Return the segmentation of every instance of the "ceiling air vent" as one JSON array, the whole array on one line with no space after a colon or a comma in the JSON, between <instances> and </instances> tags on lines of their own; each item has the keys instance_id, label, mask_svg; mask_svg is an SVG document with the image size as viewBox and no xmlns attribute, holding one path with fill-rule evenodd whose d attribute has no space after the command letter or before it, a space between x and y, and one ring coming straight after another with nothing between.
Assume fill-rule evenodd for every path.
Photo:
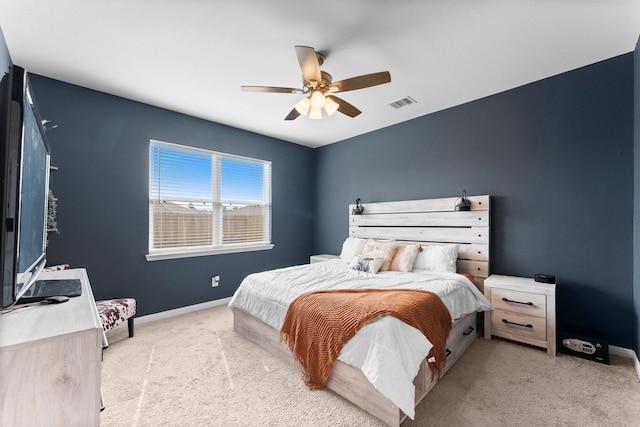
<instances>
[{"instance_id":1,"label":"ceiling air vent","mask_svg":"<svg viewBox=\"0 0 640 427\"><path fill-rule=\"evenodd\" d=\"M408 95L407 97L391 103L389 105L395 109L398 109L407 106L411 104L417 103L417 101Z\"/></svg>"}]
</instances>

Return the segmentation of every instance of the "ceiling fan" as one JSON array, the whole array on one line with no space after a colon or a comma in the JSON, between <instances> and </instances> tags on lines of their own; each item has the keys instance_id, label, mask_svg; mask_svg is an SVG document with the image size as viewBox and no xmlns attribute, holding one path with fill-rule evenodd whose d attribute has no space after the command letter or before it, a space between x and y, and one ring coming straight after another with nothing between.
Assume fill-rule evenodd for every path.
<instances>
[{"instance_id":1,"label":"ceiling fan","mask_svg":"<svg viewBox=\"0 0 640 427\"><path fill-rule=\"evenodd\" d=\"M315 51L313 47L301 46L295 46L298 60L302 71L303 83L303 88L295 88L260 86L241 86L242 91L249 92L280 93L307 94L307 96L300 100L285 118L285 120L293 120L302 115L307 115L311 119L322 119L322 108L330 117L336 110L352 118L360 114L360 110L351 104L333 94L389 83L391 79L390 73L387 71L362 75L335 82L332 82L332 75L319 69L325 58L324 54Z\"/></svg>"}]
</instances>

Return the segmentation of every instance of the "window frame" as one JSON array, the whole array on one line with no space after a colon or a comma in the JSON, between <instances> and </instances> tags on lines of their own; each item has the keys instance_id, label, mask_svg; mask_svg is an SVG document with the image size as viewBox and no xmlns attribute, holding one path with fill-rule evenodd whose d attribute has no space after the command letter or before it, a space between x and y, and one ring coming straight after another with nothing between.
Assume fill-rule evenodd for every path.
<instances>
[{"instance_id":1,"label":"window frame","mask_svg":"<svg viewBox=\"0 0 640 427\"><path fill-rule=\"evenodd\" d=\"M158 140L150 139L147 158L149 170L147 175L149 179L148 186L148 252L145 256L147 261L151 261L212 255L258 251L271 249L275 246L271 241L272 211L272 162L270 161L226 153ZM211 155L212 163L211 179L212 189L211 202L213 206L225 204L219 182L222 172L220 166L223 158L263 164L268 168L268 179L263 180L265 199L263 205L266 209L264 215L266 226L265 232L267 240L263 242L237 243L222 243L222 230L217 237L216 232L212 230L212 245L179 247L159 249L153 249L153 210L151 206L152 198L151 155L154 146L163 147L199 154ZM222 210L213 209L212 221L214 228L216 224L222 224Z\"/></svg>"}]
</instances>

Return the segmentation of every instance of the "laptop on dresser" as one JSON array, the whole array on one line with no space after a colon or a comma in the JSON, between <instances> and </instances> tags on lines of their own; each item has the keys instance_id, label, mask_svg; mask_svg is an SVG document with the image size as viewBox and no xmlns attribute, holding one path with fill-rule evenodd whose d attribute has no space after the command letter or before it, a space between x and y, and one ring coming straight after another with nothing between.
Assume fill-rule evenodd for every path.
<instances>
[{"instance_id":1,"label":"laptop on dresser","mask_svg":"<svg viewBox=\"0 0 640 427\"><path fill-rule=\"evenodd\" d=\"M82 287L80 279L64 279L62 280L37 280L22 296L17 302L16 304L22 304L42 301L46 298L54 296L61 296L74 297L82 295Z\"/></svg>"}]
</instances>

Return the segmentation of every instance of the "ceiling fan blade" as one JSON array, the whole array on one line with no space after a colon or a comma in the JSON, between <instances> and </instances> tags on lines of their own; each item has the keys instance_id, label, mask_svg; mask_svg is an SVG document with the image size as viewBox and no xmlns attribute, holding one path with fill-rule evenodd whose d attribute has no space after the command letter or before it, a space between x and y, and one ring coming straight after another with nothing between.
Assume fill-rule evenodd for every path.
<instances>
[{"instance_id":1,"label":"ceiling fan blade","mask_svg":"<svg viewBox=\"0 0 640 427\"><path fill-rule=\"evenodd\" d=\"M300 46L295 46L297 56L303 75L304 85L307 85L311 81L321 82L320 64L319 64L316 52L312 47Z\"/></svg>"},{"instance_id":2,"label":"ceiling fan blade","mask_svg":"<svg viewBox=\"0 0 640 427\"><path fill-rule=\"evenodd\" d=\"M245 92L251 92L274 93L287 93L298 94L303 93L303 89L293 88L280 87L258 86L241 86L241 90Z\"/></svg>"},{"instance_id":3,"label":"ceiling fan blade","mask_svg":"<svg viewBox=\"0 0 640 427\"><path fill-rule=\"evenodd\" d=\"M361 111L353 105L342 99L332 95L327 95L326 97L331 99L338 104L338 111L352 118L355 117L361 113Z\"/></svg>"},{"instance_id":4,"label":"ceiling fan blade","mask_svg":"<svg viewBox=\"0 0 640 427\"><path fill-rule=\"evenodd\" d=\"M301 114L295 109L297 108L293 108L289 114L285 117L285 120L295 120Z\"/></svg>"},{"instance_id":5,"label":"ceiling fan blade","mask_svg":"<svg viewBox=\"0 0 640 427\"><path fill-rule=\"evenodd\" d=\"M329 84L329 91L332 93L342 92L365 88L382 84L389 83L391 79L390 73L387 71L368 74L346 79Z\"/></svg>"}]
</instances>

